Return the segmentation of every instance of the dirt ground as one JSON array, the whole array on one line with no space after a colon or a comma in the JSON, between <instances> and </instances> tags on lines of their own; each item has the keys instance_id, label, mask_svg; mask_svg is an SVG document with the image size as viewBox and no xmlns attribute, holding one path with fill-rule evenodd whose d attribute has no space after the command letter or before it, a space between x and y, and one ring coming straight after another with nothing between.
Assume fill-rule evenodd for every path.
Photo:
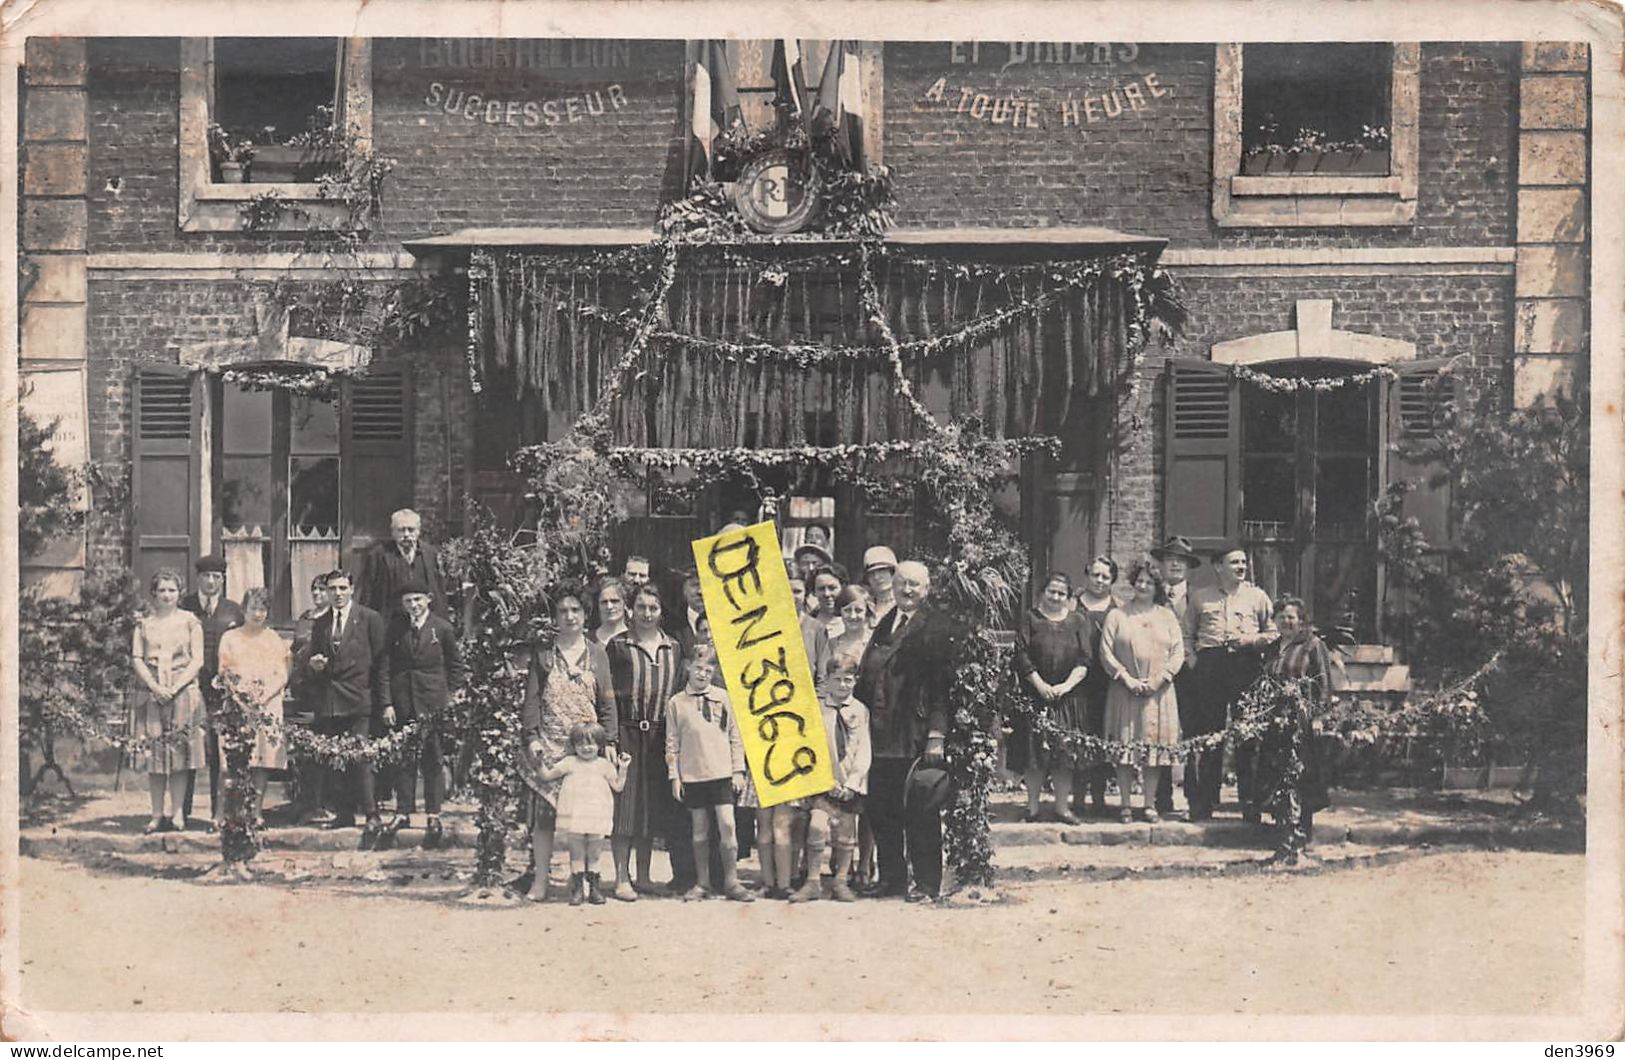
<instances>
[{"instance_id":1,"label":"dirt ground","mask_svg":"<svg viewBox=\"0 0 1625 1060\"><path fill-rule=\"evenodd\" d=\"M1007 904L974 908L920 908L893 901L798 906L645 900L634 905L479 908L447 903L264 886L222 886L96 873L73 864L22 859L22 1001L29 1010L309 1012L740 1012L1127 1014L1161 1013L1562 1015L1580 1007L1584 858L1527 852L1449 852L1377 867L1298 875L1114 881L1044 880L1010 887ZM787 983L800 981L794 992L745 992L743 982Z\"/></svg>"}]
</instances>

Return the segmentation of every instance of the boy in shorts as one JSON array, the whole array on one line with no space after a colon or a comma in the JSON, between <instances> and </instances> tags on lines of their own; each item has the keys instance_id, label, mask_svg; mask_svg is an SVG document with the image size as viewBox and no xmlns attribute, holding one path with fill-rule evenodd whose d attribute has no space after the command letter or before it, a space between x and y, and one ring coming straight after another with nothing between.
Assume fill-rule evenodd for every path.
<instances>
[{"instance_id":1,"label":"boy in shorts","mask_svg":"<svg viewBox=\"0 0 1625 1060\"><path fill-rule=\"evenodd\" d=\"M674 797L690 810L697 883L683 895L685 900L703 900L715 893L712 887L709 842L710 819L714 818L718 829L723 880L720 892L732 901L750 902L754 898L739 882L737 874L737 843L733 810L735 798L744 788L746 767L740 732L726 691L711 684L715 669L715 652L708 645L698 646L689 667L686 688L669 699L667 714L666 756Z\"/></svg>"},{"instance_id":2,"label":"boy in shorts","mask_svg":"<svg viewBox=\"0 0 1625 1060\"><path fill-rule=\"evenodd\" d=\"M852 695L857 680L856 663L844 658L834 664L822 688L820 698L824 728L828 738L836 786L830 791L807 800L810 809L807 842L807 880L789 897L792 902L814 901L822 897L821 871L828 862L828 848L832 838L835 852L832 898L846 903L856 900L847 880L858 838L858 816L861 811L871 762L868 709Z\"/></svg>"}]
</instances>

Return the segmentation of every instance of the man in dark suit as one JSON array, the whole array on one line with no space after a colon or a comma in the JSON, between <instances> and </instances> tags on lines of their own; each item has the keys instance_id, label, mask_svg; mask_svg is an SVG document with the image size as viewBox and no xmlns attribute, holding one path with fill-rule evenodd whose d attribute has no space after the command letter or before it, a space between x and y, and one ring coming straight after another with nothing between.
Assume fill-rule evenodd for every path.
<instances>
[{"instance_id":1,"label":"man in dark suit","mask_svg":"<svg viewBox=\"0 0 1625 1060\"><path fill-rule=\"evenodd\" d=\"M180 607L197 615L204 631L204 663L198 678L208 713L212 718L221 708L223 692L215 688L213 682L218 671L219 645L223 632L244 625L245 617L240 605L225 597L226 564L222 556L202 556L195 562L196 589L180 602ZM220 755L218 737L212 727L206 734L206 761L209 779L211 830L218 826L220 818ZM186 818L192 817L196 770L188 773L183 804Z\"/></svg>"},{"instance_id":2,"label":"man in dark suit","mask_svg":"<svg viewBox=\"0 0 1625 1060\"><path fill-rule=\"evenodd\" d=\"M389 660L386 623L379 613L353 601L354 581L348 571L338 570L328 575L329 613L317 622L304 658L305 685L315 712L314 730L327 735L369 735L374 717L381 720L390 705ZM382 829L375 798L374 770L364 763L353 768L367 824L362 837L363 850L372 847ZM339 800L350 808L336 817L331 826L339 829L355 826L354 801L348 797ZM330 784L335 773L342 777L352 769L323 769L321 782ZM321 792L316 793L315 805L321 805Z\"/></svg>"},{"instance_id":3,"label":"man in dark suit","mask_svg":"<svg viewBox=\"0 0 1625 1060\"><path fill-rule=\"evenodd\" d=\"M931 590L930 574L922 563L906 561L898 565L895 578L896 605L876 629L860 663L857 697L869 710L872 759L866 808L877 845L881 897L906 896L911 902L939 897L942 878L942 825L940 810L905 802L908 771L917 757L929 765L943 761L951 664L947 657L949 631L945 617L922 607Z\"/></svg>"},{"instance_id":4,"label":"man in dark suit","mask_svg":"<svg viewBox=\"0 0 1625 1060\"><path fill-rule=\"evenodd\" d=\"M441 617L448 617L447 603L435 549L422 539L422 520L418 513L408 508L393 512L390 522L392 540L375 545L367 554L363 583L359 588L359 602L383 615L388 623L401 616L401 588L409 582L421 584L430 596L430 612Z\"/></svg>"},{"instance_id":5,"label":"man in dark suit","mask_svg":"<svg viewBox=\"0 0 1625 1060\"><path fill-rule=\"evenodd\" d=\"M688 660L694 658L696 645L709 642L709 632L701 633L700 623L706 619L703 592L698 571L691 568L684 571L681 591L684 604L683 610L673 609L667 622L667 631L679 644L683 657Z\"/></svg>"},{"instance_id":6,"label":"man in dark suit","mask_svg":"<svg viewBox=\"0 0 1625 1060\"><path fill-rule=\"evenodd\" d=\"M453 692L461 687L467 675L455 629L446 618L431 613L431 595L427 584L411 580L400 587L400 615L390 624L388 645L391 704L381 713L385 732L421 718L425 725L419 746L424 785L424 804L427 817L423 849L437 849L444 838L440 817L443 771L437 716L448 708ZM377 849L392 848L399 830L409 826L416 799L416 767L407 759L396 770L396 816L377 838Z\"/></svg>"}]
</instances>

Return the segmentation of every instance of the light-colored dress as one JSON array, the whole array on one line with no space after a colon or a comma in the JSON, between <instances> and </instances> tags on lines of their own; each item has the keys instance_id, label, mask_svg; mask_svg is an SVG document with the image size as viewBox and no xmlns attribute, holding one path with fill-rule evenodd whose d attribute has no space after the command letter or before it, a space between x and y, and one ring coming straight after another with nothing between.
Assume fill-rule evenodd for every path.
<instances>
[{"instance_id":1,"label":"light-colored dress","mask_svg":"<svg viewBox=\"0 0 1625 1060\"><path fill-rule=\"evenodd\" d=\"M1151 695L1136 695L1124 683L1124 676L1147 681L1180 671L1184 658L1182 632L1172 609L1158 605L1142 609L1117 608L1107 613L1101 639L1100 662L1112 679L1106 695L1105 738L1123 741L1141 741L1172 746L1181 740L1176 693L1171 679ZM1172 750L1153 749L1148 752L1125 752L1119 759L1122 764L1173 765L1176 757Z\"/></svg>"},{"instance_id":2,"label":"light-colored dress","mask_svg":"<svg viewBox=\"0 0 1625 1060\"><path fill-rule=\"evenodd\" d=\"M264 691L286 683L291 663L291 646L276 631L268 627L253 635L242 626L224 632L219 645L219 669L222 674L232 673L247 687L259 686ZM279 729L260 726L248 760L251 768L287 769L285 744ZM259 708L272 722L279 725L283 719L283 696L279 693L269 702L261 702Z\"/></svg>"},{"instance_id":3,"label":"light-colored dress","mask_svg":"<svg viewBox=\"0 0 1625 1060\"><path fill-rule=\"evenodd\" d=\"M557 768L564 772L557 799L555 833L576 833L588 836L606 837L610 834L614 821L614 793L611 786L616 772L614 764L602 756L587 762L573 754L558 764Z\"/></svg>"},{"instance_id":4,"label":"light-colored dress","mask_svg":"<svg viewBox=\"0 0 1625 1060\"><path fill-rule=\"evenodd\" d=\"M543 746L536 758L541 769L549 769L573 755L569 738L569 731L579 723L595 724L599 719L598 707L599 691L587 648L583 645L573 659L554 646L533 658L532 666L539 661L550 669L543 689L539 728L534 736ZM545 781L538 778L531 786L538 798L563 810L560 801L561 780ZM558 824L556 830L566 830Z\"/></svg>"},{"instance_id":5,"label":"light-colored dress","mask_svg":"<svg viewBox=\"0 0 1625 1060\"><path fill-rule=\"evenodd\" d=\"M873 628L863 624L860 628L848 628L838 637L830 642L831 666L841 666L850 667L855 671L873 634Z\"/></svg>"},{"instance_id":6,"label":"light-colored dress","mask_svg":"<svg viewBox=\"0 0 1625 1060\"><path fill-rule=\"evenodd\" d=\"M205 766L206 712L196 677L168 701L152 695L138 679L133 697L133 714L144 736L154 739L186 728L187 737L153 745L147 755L147 773L154 775L169 775ZM163 685L188 668L202 661L204 638L201 622L190 611L178 610L164 620L152 615L140 619L133 634L132 655L143 659L154 680Z\"/></svg>"}]
</instances>

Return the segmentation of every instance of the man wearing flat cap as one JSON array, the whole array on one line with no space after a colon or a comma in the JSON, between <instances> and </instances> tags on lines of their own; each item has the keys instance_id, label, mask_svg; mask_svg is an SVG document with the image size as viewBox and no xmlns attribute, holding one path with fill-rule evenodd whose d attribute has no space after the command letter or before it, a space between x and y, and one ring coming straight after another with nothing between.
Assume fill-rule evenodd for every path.
<instances>
[{"instance_id":1,"label":"man wearing flat cap","mask_svg":"<svg viewBox=\"0 0 1625 1060\"><path fill-rule=\"evenodd\" d=\"M1271 599L1263 590L1247 581L1249 557L1240 543L1228 543L1211 552L1218 582L1191 593L1184 621L1185 639L1197 658L1190 682L1193 702L1191 736L1224 730L1235 702L1262 674L1264 650L1278 638ZM1220 796L1223 744L1194 756L1197 774L1194 790L1187 789L1192 821L1210 818ZM1237 745L1238 790L1244 819L1255 822L1260 818L1252 778L1253 756L1248 748Z\"/></svg>"},{"instance_id":2,"label":"man wearing flat cap","mask_svg":"<svg viewBox=\"0 0 1625 1060\"><path fill-rule=\"evenodd\" d=\"M419 742L419 762L403 759L395 773L396 815L377 835L376 849L388 849L395 844L397 833L410 825L410 816L415 811L418 765L423 775L426 820L423 849L437 849L444 841L440 818L443 770L437 717L449 707L454 692L464 684L466 670L455 629L446 618L431 613L431 588L422 581L408 580L399 587L399 609L390 626L388 636L390 701L381 712L376 732L381 735L420 719L425 727Z\"/></svg>"},{"instance_id":3,"label":"man wearing flat cap","mask_svg":"<svg viewBox=\"0 0 1625 1060\"><path fill-rule=\"evenodd\" d=\"M241 607L225 596L226 561L220 555L205 555L195 562L195 589L180 602L180 608L197 615L204 632L204 663L198 678L198 685L202 690L208 714L212 718L221 708L223 693L213 682L219 668L219 646L222 635L228 630L242 626L246 620ZM211 726L206 735L205 754L209 780L211 830L220 823L220 757L218 736ZM191 819L196 775L192 770L188 775L183 803L185 816Z\"/></svg>"},{"instance_id":4,"label":"man wearing flat cap","mask_svg":"<svg viewBox=\"0 0 1625 1060\"><path fill-rule=\"evenodd\" d=\"M1187 538L1173 534L1160 546L1151 550L1151 556L1159 562L1168 597L1168 606L1173 610L1183 631L1189 599L1188 575L1191 569L1201 565L1202 559ZM1194 652L1188 647L1184 666L1173 682L1179 706L1181 732L1188 733L1192 723L1188 704L1196 694L1189 676L1194 662ZM1155 809L1165 817L1174 812L1172 770L1161 771L1155 795ZM1183 784L1188 802L1195 787L1195 773L1193 764L1187 762Z\"/></svg>"}]
</instances>

